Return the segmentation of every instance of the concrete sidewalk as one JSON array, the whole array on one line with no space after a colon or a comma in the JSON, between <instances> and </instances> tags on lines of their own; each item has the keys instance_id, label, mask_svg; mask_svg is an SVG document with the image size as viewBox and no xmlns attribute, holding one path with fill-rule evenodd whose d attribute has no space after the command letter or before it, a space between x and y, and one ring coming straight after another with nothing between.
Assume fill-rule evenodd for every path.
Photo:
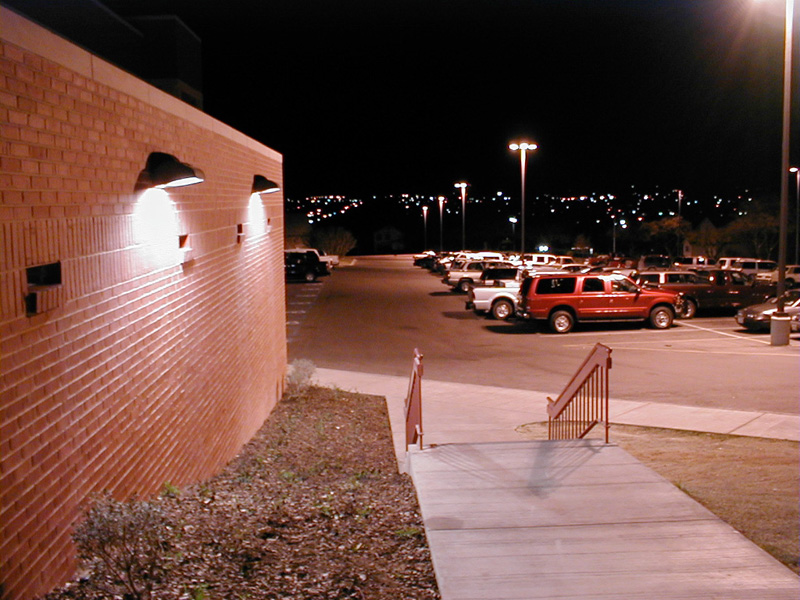
<instances>
[{"instance_id":1,"label":"concrete sidewalk","mask_svg":"<svg viewBox=\"0 0 800 600\"><path fill-rule=\"evenodd\" d=\"M556 397L561 390L545 392L427 380L423 376L422 387L423 428L425 445L434 444L522 441L526 438L515 429L526 423L546 421L547 396ZM717 409L638 401L612 399L610 403L610 419L612 423L800 441L800 416L772 413ZM405 462L404 419L404 404L410 378L339 370L317 369L315 380L321 385L386 397L398 462L402 469ZM613 424L610 436L613 442Z\"/></svg>"},{"instance_id":2,"label":"concrete sidewalk","mask_svg":"<svg viewBox=\"0 0 800 600\"><path fill-rule=\"evenodd\" d=\"M317 369L317 384L386 397L399 467L412 474L442 600L624 599L649 600L765 599L798 600L800 583L796 574L618 446L594 440L530 441L515 430L522 424L546 421L546 393L426 380L422 382L424 449L404 450L404 404L409 378ZM697 408L642 402L611 400L611 422L797 440L800 420L797 416Z\"/></svg>"}]
</instances>

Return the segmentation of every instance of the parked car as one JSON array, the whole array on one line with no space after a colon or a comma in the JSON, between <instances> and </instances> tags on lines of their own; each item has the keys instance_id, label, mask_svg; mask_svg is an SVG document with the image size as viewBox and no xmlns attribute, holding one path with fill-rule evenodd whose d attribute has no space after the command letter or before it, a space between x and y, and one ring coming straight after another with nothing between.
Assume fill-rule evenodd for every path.
<instances>
[{"instance_id":1,"label":"parked car","mask_svg":"<svg viewBox=\"0 0 800 600\"><path fill-rule=\"evenodd\" d=\"M785 272L785 280L787 287L796 287L800 282L800 265L787 265ZM761 278L762 280L771 283L777 283L778 279L778 271L777 268Z\"/></svg>"},{"instance_id":2,"label":"parked car","mask_svg":"<svg viewBox=\"0 0 800 600\"><path fill-rule=\"evenodd\" d=\"M641 285L649 285L656 286L666 284L691 283L706 283L708 280L691 271L647 271L637 273L630 278Z\"/></svg>"},{"instance_id":3,"label":"parked car","mask_svg":"<svg viewBox=\"0 0 800 600\"><path fill-rule=\"evenodd\" d=\"M529 273L524 269L516 267L512 268L487 268L478 282L468 290L468 297L465 305L467 310L473 310L479 314L487 313L495 319L502 320L513 317L516 312L517 297L521 283Z\"/></svg>"},{"instance_id":4,"label":"parked car","mask_svg":"<svg viewBox=\"0 0 800 600\"><path fill-rule=\"evenodd\" d=\"M673 262L674 266L678 268L685 268L687 269L712 267L716 265L716 260L702 256L690 256L688 257L676 257Z\"/></svg>"},{"instance_id":5,"label":"parked car","mask_svg":"<svg viewBox=\"0 0 800 600\"><path fill-rule=\"evenodd\" d=\"M647 269L667 269L672 266L672 262L668 256L660 255L645 255L640 258L636 266L639 271L643 271Z\"/></svg>"},{"instance_id":6,"label":"parked car","mask_svg":"<svg viewBox=\"0 0 800 600\"><path fill-rule=\"evenodd\" d=\"M522 280L528 274L527 270L519 267L501 267L489 266L483 270L479 279L474 282L473 287L484 287L489 286L498 287L502 287L513 284L520 285Z\"/></svg>"},{"instance_id":7,"label":"parked car","mask_svg":"<svg viewBox=\"0 0 800 600\"><path fill-rule=\"evenodd\" d=\"M684 295L683 310L680 316L684 318L693 318L699 309L736 309L749 305L763 302L775 293L775 286L759 282L753 278L738 271L729 269L716 269L705 271L707 278L695 283L667 283L659 285L659 289L679 292Z\"/></svg>"},{"instance_id":8,"label":"parked car","mask_svg":"<svg viewBox=\"0 0 800 600\"><path fill-rule=\"evenodd\" d=\"M436 252L429 250L430 251L425 251L419 254L413 254L413 266L419 266L423 268L430 268L433 264L436 258Z\"/></svg>"},{"instance_id":9,"label":"parked car","mask_svg":"<svg viewBox=\"0 0 800 600\"><path fill-rule=\"evenodd\" d=\"M754 276L757 279L762 279L769 280L771 273L776 270L778 265L775 261L767 260L749 260L745 261L735 261L732 267L746 274Z\"/></svg>"},{"instance_id":10,"label":"parked car","mask_svg":"<svg viewBox=\"0 0 800 600\"><path fill-rule=\"evenodd\" d=\"M754 258L738 257L723 257L717 260L717 267L720 269L736 269L735 263L742 261L753 261L758 260Z\"/></svg>"},{"instance_id":11,"label":"parked car","mask_svg":"<svg viewBox=\"0 0 800 600\"><path fill-rule=\"evenodd\" d=\"M556 255L547 253L526 253L522 255L517 254L510 257L511 262L516 265L529 268L539 266L552 265L556 264Z\"/></svg>"},{"instance_id":12,"label":"parked car","mask_svg":"<svg viewBox=\"0 0 800 600\"><path fill-rule=\"evenodd\" d=\"M285 261L285 276L287 280L302 280L308 282L316 281L317 278L329 274L327 267L319 258L317 254L311 251L287 251L284 253Z\"/></svg>"},{"instance_id":13,"label":"parked car","mask_svg":"<svg viewBox=\"0 0 800 600\"><path fill-rule=\"evenodd\" d=\"M328 255L322 250L311 248L293 248L291 249L286 249L285 252L310 252L315 254L320 261L325 264L328 270L331 270L340 263L338 255Z\"/></svg>"},{"instance_id":14,"label":"parked car","mask_svg":"<svg viewBox=\"0 0 800 600\"><path fill-rule=\"evenodd\" d=\"M504 320L513 317L517 311L517 303L521 282L513 282L499 286L487 286L470 288L465 306L467 310L473 310L479 314L489 314L493 319Z\"/></svg>"},{"instance_id":15,"label":"parked car","mask_svg":"<svg viewBox=\"0 0 800 600\"><path fill-rule=\"evenodd\" d=\"M520 289L518 300L518 315L525 319L547 321L552 331L559 333L566 333L572 330L576 322L591 321L641 320L649 322L652 327L663 330L671 326L674 318L682 309L682 295L672 291L640 287L628 277L618 274L590 274L545 274L525 279Z\"/></svg>"},{"instance_id":16,"label":"parked car","mask_svg":"<svg viewBox=\"0 0 800 600\"><path fill-rule=\"evenodd\" d=\"M777 297L772 297L767 302L755 305L749 306L738 311L735 318L738 324L752 331L766 330L770 329L771 316L777 311ZM784 301L784 310L790 317L800 315L800 290L792 290L786 293Z\"/></svg>"},{"instance_id":17,"label":"parked car","mask_svg":"<svg viewBox=\"0 0 800 600\"><path fill-rule=\"evenodd\" d=\"M511 263L493 260L480 260L476 261L465 261L461 263L454 263L452 267L444 275L442 282L459 292L466 293L478 278L479 280L485 268L492 267L514 267Z\"/></svg>"}]
</instances>

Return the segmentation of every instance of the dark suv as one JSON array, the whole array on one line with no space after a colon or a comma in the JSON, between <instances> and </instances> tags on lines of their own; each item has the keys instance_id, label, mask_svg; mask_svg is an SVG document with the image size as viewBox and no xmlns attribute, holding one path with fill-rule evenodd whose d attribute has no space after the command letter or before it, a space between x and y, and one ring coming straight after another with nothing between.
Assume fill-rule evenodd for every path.
<instances>
[{"instance_id":1,"label":"dark suv","mask_svg":"<svg viewBox=\"0 0 800 600\"><path fill-rule=\"evenodd\" d=\"M648 321L653 328L665 329L670 327L676 314L680 314L682 307L682 295L674 292L640 287L629 278L618 274L549 274L526 278L521 286L518 302L518 314L526 319L546 320L555 333L568 333L578 321L604 321L637 320Z\"/></svg>"},{"instance_id":2,"label":"dark suv","mask_svg":"<svg viewBox=\"0 0 800 600\"><path fill-rule=\"evenodd\" d=\"M327 267L314 252L307 251L305 252L285 252L285 276L287 280L302 280L308 282L313 282L320 276L329 275Z\"/></svg>"}]
</instances>

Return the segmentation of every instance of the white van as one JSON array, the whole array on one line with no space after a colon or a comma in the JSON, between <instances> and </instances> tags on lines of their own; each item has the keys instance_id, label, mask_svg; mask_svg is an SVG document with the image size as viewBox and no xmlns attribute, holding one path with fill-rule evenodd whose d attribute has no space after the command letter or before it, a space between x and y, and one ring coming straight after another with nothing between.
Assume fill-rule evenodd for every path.
<instances>
[{"instance_id":1,"label":"white van","mask_svg":"<svg viewBox=\"0 0 800 600\"><path fill-rule=\"evenodd\" d=\"M737 270L760 279L768 278L769 274L777 268L777 264L775 261L750 258L736 258L731 260L730 265L722 268L733 269Z\"/></svg>"},{"instance_id":2,"label":"white van","mask_svg":"<svg viewBox=\"0 0 800 600\"><path fill-rule=\"evenodd\" d=\"M754 261L758 259L753 258L731 257L721 257L717 262L717 267L721 269L731 269L740 268L733 265L738 261Z\"/></svg>"},{"instance_id":3,"label":"white van","mask_svg":"<svg viewBox=\"0 0 800 600\"><path fill-rule=\"evenodd\" d=\"M758 279L769 278L769 274L777 268L777 262L769 260L753 260L751 261L739 261L734 263L742 272L753 276Z\"/></svg>"},{"instance_id":4,"label":"white van","mask_svg":"<svg viewBox=\"0 0 800 600\"><path fill-rule=\"evenodd\" d=\"M701 267L711 267L716 265L716 260L701 256L690 256L688 257L676 257L674 260L674 266L678 268L684 268L689 269Z\"/></svg>"}]
</instances>

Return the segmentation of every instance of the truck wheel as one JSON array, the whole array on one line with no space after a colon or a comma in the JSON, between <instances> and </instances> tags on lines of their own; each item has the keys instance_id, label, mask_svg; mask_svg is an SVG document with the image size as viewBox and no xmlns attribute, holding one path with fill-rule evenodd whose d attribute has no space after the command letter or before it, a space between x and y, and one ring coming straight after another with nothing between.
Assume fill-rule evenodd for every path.
<instances>
[{"instance_id":1,"label":"truck wheel","mask_svg":"<svg viewBox=\"0 0 800 600\"><path fill-rule=\"evenodd\" d=\"M681 312L680 317L684 319L688 319L692 318L696 315L697 311L697 303L690 299L686 299Z\"/></svg>"},{"instance_id":2,"label":"truck wheel","mask_svg":"<svg viewBox=\"0 0 800 600\"><path fill-rule=\"evenodd\" d=\"M497 301L492 305L491 314L494 319L501 320L505 320L511 317L515 311L513 305L510 300L502 299Z\"/></svg>"},{"instance_id":3,"label":"truck wheel","mask_svg":"<svg viewBox=\"0 0 800 600\"><path fill-rule=\"evenodd\" d=\"M312 271L307 271L304 278L306 282L314 282L316 279L316 274Z\"/></svg>"},{"instance_id":4,"label":"truck wheel","mask_svg":"<svg viewBox=\"0 0 800 600\"><path fill-rule=\"evenodd\" d=\"M467 293L472 285L472 281L469 279L463 279L461 280L460 280L457 286L458 290L463 293Z\"/></svg>"},{"instance_id":5,"label":"truck wheel","mask_svg":"<svg viewBox=\"0 0 800 600\"><path fill-rule=\"evenodd\" d=\"M674 317L673 312L669 307L663 306L658 306L651 311L649 320L652 327L656 329L667 329L672 325Z\"/></svg>"},{"instance_id":6,"label":"truck wheel","mask_svg":"<svg viewBox=\"0 0 800 600\"><path fill-rule=\"evenodd\" d=\"M567 333L572 330L574 323L574 318L572 314L565 310L558 310L551 314L549 321L550 328L553 332L561 334Z\"/></svg>"}]
</instances>

